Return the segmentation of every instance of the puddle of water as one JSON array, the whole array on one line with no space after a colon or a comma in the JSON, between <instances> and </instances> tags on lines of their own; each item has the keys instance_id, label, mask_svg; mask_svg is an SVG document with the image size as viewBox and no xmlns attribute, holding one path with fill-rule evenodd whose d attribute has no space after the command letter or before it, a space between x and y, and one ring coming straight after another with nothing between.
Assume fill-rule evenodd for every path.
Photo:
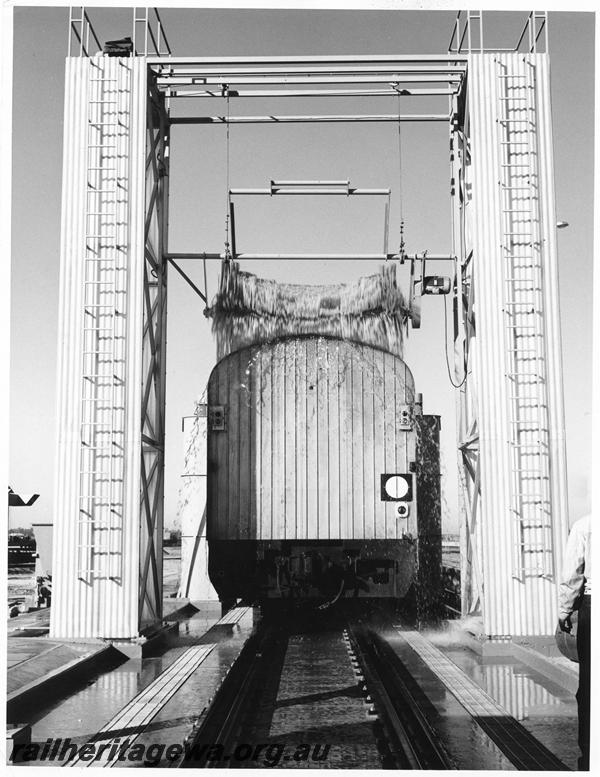
<instances>
[{"instance_id":1,"label":"puddle of water","mask_svg":"<svg viewBox=\"0 0 600 777\"><path fill-rule=\"evenodd\" d=\"M518 660L508 657L502 658L482 657L463 647L455 646L445 647L441 646L442 650L475 682L546 747L571 768L575 768L578 754L577 737L577 705L573 695Z\"/></svg>"},{"instance_id":2,"label":"puddle of water","mask_svg":"<svg viewBox=\"0 0 600 777\"><path fill-rule=\"evenodd\" d=\"M415 687L411 689L416 699L458 770L514 770L514 766L510 762L467 712L454 696L434 674L425 666L417 655L400 636L396 638L386 634L386 638L394 648L406 668L415 681Z\"/></svg>"},{"instance_id":3,"label":"puddle of water","mask_svg":"<svg viewBox=\"0 0 600 777\"><path fill-rule=\"evenodd\" d=\"M87 686L42 712L32 722L32 742L44 742L48 739L70 739L73 743L82 744L97 732L127 704L163 672L192 644L215 642L216 646L209 656L163 708L138 740L150 744L159 741L166 744L181 743L191 727L191 721L198 716L214 692L252 630L252 614L243 618L240 624L232 627L218 627L209 634L205 634L220 616L220 609L203 611L180 623L180 637L170 636L163 654L128 661L111 671L92 679ZM35 765L58 765L50 762Z\"/></svg>"},{"instance_id":4,"label":"puddle of water","mask_svg":"<svg viewBox=\"0 0 600 777\"><path fill-rule=\"evenodd\" d=\"M449 657L464 672L549 750L564 762L567 767L575 769L578 755L577 734L577 708L574 696L518 660L510 657L482 657L466 647L458 629L423 634ZM421 688L425 705L429 704L437 730L460 769L515 769L470 717L452 694L425 669L417 656L400 637L396 640L392 637L390 641ZM477 634L477 623L473 622L472 629Z\"/></svg>"}]
</instances>

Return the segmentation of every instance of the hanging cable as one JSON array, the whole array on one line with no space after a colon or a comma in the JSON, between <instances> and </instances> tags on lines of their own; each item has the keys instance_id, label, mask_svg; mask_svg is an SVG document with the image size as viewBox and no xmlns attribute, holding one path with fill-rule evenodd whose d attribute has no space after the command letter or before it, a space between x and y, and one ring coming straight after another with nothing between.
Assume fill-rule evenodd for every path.
<instances>
[{"instance_id":1,"label":"hanging cable","mask_svg":"<svg viewBox=\"0 0 600 777\"><path fill-rule=\"evenodd\" d=\"M457 246L457 239L455 221L455 206L453 200L457 195L457 189L460 185L458 180L454 180L452 161L450 172L454 187L450 198L450 203L451 245L453 254L455 258L454 267L454 282L459 284L458 294L462 295L462 288L460 283L461 277L459 272L459 268ZM459 388L463 386L466 380L467 374L467 369L465 365L465 375L460 383L456 384L452 378L449 359L448 348L447 299L444 295L444 343L446 362L449 378L451 383L455 388ZM451 149L451 156L455 153L454 147Z\"/></svg>"},{"instance_id":2,"label":"hanging cable","mask_svg":"<svg viewBox=\"0 0 600 777\"><path fill-rule=\"evenodd\" d=\"M454 388L461 388L465 383L467 376L467 370L465 366L465 373L460 383L455 383L452 375L448 350L448 326L447 299L447 295L444 295L444 347L446 364L449 380Z\"/></svg>"},{"instance_id":3,"label":"hanging cable","mask_svg":"<svg viewBox=\"0 0 600 777\"><path fill-rule=\"evenodd\" d=\"M401 110L400 91L396 85L398 108L398 148L399 170L399 189L400 223L400 244L399 248L400 262L404 261L405 255L404 224L403 188L402 146L401 119Z\"/></svg>"},{"instance_id":4,"label":"hanging cable","mask_svg":"<svg viewBox=\"0 0 600 777\"><path fill-rule=\"evenodd\" d=\"M225 259L228 260L231 258L230 245L230 237L229 233L230 229L230 95L228 85L224 85L223 90L226 97L226 208L225 231Z\"/></svg>"}]
</instances>

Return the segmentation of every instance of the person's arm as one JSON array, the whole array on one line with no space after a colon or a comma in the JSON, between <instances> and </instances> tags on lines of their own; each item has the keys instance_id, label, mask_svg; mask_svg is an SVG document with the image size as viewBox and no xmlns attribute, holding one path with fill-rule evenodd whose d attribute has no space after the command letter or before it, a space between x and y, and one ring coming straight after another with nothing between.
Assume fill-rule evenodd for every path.
<instances>
[{"instance_id":1,"label":"person's arm","mask_svg":"<svg viewBox=\"0 0 600 777\"><path fill-rule=\"evenodd\" d=\"M583 533L575 526L570 533L567 544L564 561L562 580L559 587L559 624L562 631L571 632L571 627L570 617L574 610L576 603L584 588L585 582L584 570L585 566L585 550Z\"/></svg>"}]
</instances>

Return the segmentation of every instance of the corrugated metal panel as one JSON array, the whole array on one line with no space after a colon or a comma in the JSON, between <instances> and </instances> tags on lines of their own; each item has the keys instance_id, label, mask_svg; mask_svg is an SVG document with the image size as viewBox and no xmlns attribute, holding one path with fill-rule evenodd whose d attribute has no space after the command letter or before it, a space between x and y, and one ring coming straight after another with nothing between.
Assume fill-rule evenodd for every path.
<instances>
[{"instance_id":1,"label":"corrugated metal panel","mask_svg":"<svg viewBox=\"0 0 600 777\"><path fill-rule=\"evenodd\" d=\"M498 345L503 342L502 298L501 290L500 206L497 182L499 166L495 117L492 108L496 100L495 58L470 56L468 74L471 128L472 178L472 201L470 210L473 218L474 276L477 305L478 372L477 376L481 474L481 494L482 568L484 579L483 613L485 633L508 634L510 630L502 615L512 610L510 583L510 568L503 576L501 566L511 562L510 533L506 525L507 515L509 471L506 448L507 437L506 398L502 352Z\"/></svg>"},{"instance_id":2,"label":"corrugated metal panel","mask_svg":"<svg viewBox=\"0 0 600 777\"><path fill-rule=\"evenodd\" d=\"M380 501L380 474L387 472L408 472L409 462L415 461L415 434L398 431L399 405L414 403L413 377L401 358L369 347L326 338L297 338L237 351L220 362L211 375L208 391L209 407L223 405L226 413L226 431L208 431L208 535L210 539L311 539L397 538L403 529L397 517L396 503ZM416 518L413 506L409 531L415 532ZM254 438L246 439L250 430Z\"/></svg>"},{"instance_id":3,"label":"corrugated metal panel","mask_svg":"<svg viewBox=\"0 0 600 777\"><path fill-rule=\"evenodd\" d=\"M86 156L88 61L70 58L66 60L63 159L63 176L58 336L57 397L57 433L56 480L54 510L53 580L54 603L51 612L50 635L54 637L71 636L71 623L74 609L79 603L79 586L73 586L77 551L75 537L77 528L80 406L79 400L80 384L78 355L81 349L80 341L81 277L82 268L80 259L83 240L82 209L85 199L85 176ZM65 548L70 549L71 553L64 553Z\"/></svg>"},{"instance_id":4,"label":"corrugated metal panel","mask_svg":"<svg viewBox=\"0 0 600 777\"><path fill-rule=\"evenodd\" d=\"M524 78L533 65L536 114L536 165L540 181L538 193L541 232L545 239L540 248L544 274L543 286L549 431L553 444L551 452L552 484L551 517L558 560L566 521L566 474L564 464L564 423L562 419L562 390L557 296L554 203L547 67L547 55L489 54L469 56L468 81L472 147L472 201L470 205L475 263L474 279L477 305L477 372L474 376L477 390L481 467L481 508L480 525L484 582L483 603L484 627L487 635L553 634L556 615L556 578L525 576L520 579L514 573L514 517L511 513L511 477L509 399L507 380L508 364L504 345L506 332L504 313L506 302L504 259L501 248L505 236L499 183L502 179L502 141L500 131L502 90L500 72ZM544 405L545 396L533 396L532 400ZM527 492L528 485L521 475L520 486Z\"/></svg>"},{"instance_id":5,"label":"corrugated metal panel","mask_svg":"<svg viewBox=\"0 0 600 777\"><path fill-rule=\"evenodd\" d=\"M75 57L67 59L66 67L59 332L57 469L54 515L53 603L50 632L54 638L131 638L138 635L139 486L141 377L142 293L145 151L145 61L141 59L98 58L93 60ZM108 92L117 92L129 131L128 151L120 161L125 166L129 215L124 244L128 246L126 261L126 305L124 411L113 412L124 443L124 480L120 502L120 575L113 579L92 573L84 580L79 569L80 496L89 483L80 473L81 415L84 368L83 320L84 316L84 258L86 254L86 217L95 208L87 203L89 170L95 152L88 145L89 103L101 87L108 110ZM114 221L115 216L101 204L95 223ZM98 79L104 80L103 87L98 86ZM115 251L108 246L101 251ZM97 558L91 563L101 565Z\"/></svg>"},{"instance_id":6,"label":"corrugated metal panel","mask_svg":"<svg viewBox=\"0 0 600 777\"><path fill-rule=\"evenodd\" d=\"M550 484L552 493L555 565L557 576L562 573L563 551L566 544L569 526L564 401L559 290L558 259L556 226L554 167L550 81L550 63L548 54L536 54L534 58L537 76L537 106L539 121L538 151L540 159L539 170L542 214L541 233L545 248L544 292L546 305L548 394L550 443L551 447L551 477Z\"/></svg>"}]
</instances>

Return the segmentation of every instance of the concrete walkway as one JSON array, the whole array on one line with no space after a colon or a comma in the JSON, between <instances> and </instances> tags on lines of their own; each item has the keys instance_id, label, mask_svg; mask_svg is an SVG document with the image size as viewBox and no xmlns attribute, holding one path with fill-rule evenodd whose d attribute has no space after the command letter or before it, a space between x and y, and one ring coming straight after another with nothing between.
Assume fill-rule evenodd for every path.
<instances>
[{"instance_id":1,"label":"concrete walkway","mask_svg":"<svg viewBox=\"0 0 600 777\"><path fill-rule=\"evenodd\" d=\"M67 644L42 638L22 637L16 637L8 640L8 657L7 692L9 700L14 696L35 684L77 663L83 658L88 657L104 650L105 646L96 644Z\"/></svg>"},{"instance_id":2,"label":"concrete walkway","mask_svg":"<svg viewBox=\"0 0 600 777\"><path fill-rule=\"evenodd\" d=\"M115 665L125 659L105 640L73 641L54 640L49 638L50 609L46 608L22 614L7 621L7 723L22 723L27 716L28 709L36 704L36 698L43 693L45 702L55 693L64 692L64 684L81 681L111 665ZM165 602L166 619L176 618L178 610L190 605L187 601L171 599Z\"/></svg>"}]
</instances>

